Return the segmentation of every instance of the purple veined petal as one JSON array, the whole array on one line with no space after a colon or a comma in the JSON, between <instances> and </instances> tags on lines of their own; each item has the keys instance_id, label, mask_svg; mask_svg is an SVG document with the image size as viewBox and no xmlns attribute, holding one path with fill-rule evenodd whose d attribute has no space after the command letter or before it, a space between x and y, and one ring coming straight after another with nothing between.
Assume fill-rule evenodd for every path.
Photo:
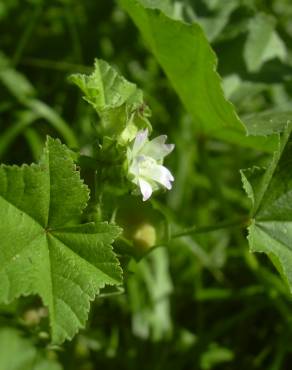
<instances>
[{"instance_id":1,"label":"purple veined petal","mask_svg":"<svg viewBox=\"0 0 292 370\"><path fill-rule=\"evenodd\" d=\"M136 156L138 152L142 149L146 142L148 137L148 129L146 128L147 129L143 130L138 131L138 132L135 138L132 150L132 153L133 157Z\"/></svg>"},{"instance_id":2,"label":"purple veined petal","mask_svg":"<svg viewBox=\"0 0 292 370\"><path fill-rule=\"evenodd\" d=\"M143 167L140 171L140 173L144 178L148 178L155 181L160 184L164 186L165 188L169 190L172 188L172 183L170 182L174 181L174 178L170 171L165 167L161 165L154 164L154 165L147 166Z\"/></svg>"},{"instance_id":3,"label":"purple veined petal","mask_svg":"<svg viewBox=\"0 0 292 370\"><path fill-rule=\"evenodd\" d=\"M143 197L143 201L145 201L149 199L151 197L152 193L152 188L150 184L146 181L141 178L139 178L139 184L141 192Z\"/></svg>"},{"instance_id":4,"label":"purple veined petal","mask_svg":"<svg viewBox=\"0 0 292 370\"><path fill-rule=\"evenodd\" d=\"M166 156L174 149L175 145L173 144L165 144L167 137L166 135L161 135L146 143L143 148L142 151L145 155L153 158L157 160L161 160L162 159Z\"/></svg>"}]
</instances>

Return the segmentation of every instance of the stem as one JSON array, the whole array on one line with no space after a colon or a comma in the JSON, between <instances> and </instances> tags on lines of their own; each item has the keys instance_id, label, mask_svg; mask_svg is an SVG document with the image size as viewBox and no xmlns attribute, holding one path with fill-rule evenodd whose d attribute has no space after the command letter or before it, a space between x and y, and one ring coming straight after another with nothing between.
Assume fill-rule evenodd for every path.
<instances>
[{"instance_id":1,"label":"stem","mask_svg":"<svg viewBox=\"0 0 292 370\"><path fill-rule=\"evenodd\" d=\"M246 219L241 219L233 221L224 222L214 225L198 227L199 226L193 226L177 233L171 235L172 239L192 234L198 234L212 232L217 230L235 227L241 227L239 228L246 227L250 221L245 218Z\"/></svg>"},{"instance_id":2,"label":"stem","mask_svg":"<svg viewBox=\"0 0 292 370\"><path fill-rule=\"evenodd\" d=\"M82 64L77 64L65 62L46 59L36 58L23 58L22 62L21 60L21 65L28 66L45 69L74 72L74 71L78 70L78 72L83 73L91 73L92 71L92 67L86 66Z\"/></svg>"},{"instance_id":3,"label":"stem","mask_svg":"<svg viewBox=\"0 0 292 370\"><path fill-rule=\"evenodd\" d=\"M20 60L22 55L25 48L29 42L32 36L32 34L37 23L41 15L43 8L42 3L38 4L40 5L37 5L32 14L30 18L29 24L22 34L21 38L20 36L20 41L17 46L13 58L13 63L14 67L16 67Z\"/></svg>"},{"instance_id":4,"label":"stem","mask_svg":"<svg viewBox=\"0 0 292 370\"><path fill-rule=\"evenodd\" d=\"M129 240L123 236L122 235L118 237L118 241L119 240L123 242L129 247L133 248L133 242Z\"/></svg>"}]
</instances>

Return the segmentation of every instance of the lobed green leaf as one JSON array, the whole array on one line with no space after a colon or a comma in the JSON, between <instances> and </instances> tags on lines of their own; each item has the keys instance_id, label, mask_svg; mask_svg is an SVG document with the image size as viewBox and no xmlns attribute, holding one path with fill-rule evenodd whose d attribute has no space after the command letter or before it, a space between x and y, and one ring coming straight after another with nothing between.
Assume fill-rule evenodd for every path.
<instances>
[{"instance_id":1,"label":"lobed green leaf","mask_svg":"<svg viewBox=\"0 0 292 370\"><path fill-rule=\"evenodd\" d=\"M292 179L291 175L292 167L292 148L291 125L288 125L285 131L279 137L279 148L274 154L272 161L266 169L258 168L242 171L242 175L244 187L253 204L248 238L251 251L256 252L263 252L267 254L288 283L292 292L292 189Z\"/></svg>"},{"instance_id":2,"label":"lobed green leaf","mask_svg":"<svg viewBox=\"0 0 292 370\"><path fill-rule=\"evenodd\" d=\"M49 309L53 343L58 343L70 338L85 324L88 314L90 302L106 284L117 285L121 283L121 270L117 259L110 245L120 232L119 228L108 223L78 225L80 216L88 201L89 193L87 186L83 184L72 160L70 151L57 140L48 138L40 163L22 167L1 165L0 170L0 217L2 221L0 227L1 244L0 249L0 302L9 302L21 295L38 294Z\"/></svg>"},{"instance_id":3,"label":"lobed green leaf","mask_svg":"<svg viewBox=\"0 0 292 370\"><path fill-rule=\"evenodd\" d=\"M144 103L142 90L138 89L136 85L128 81L105 61L96 59L92 75L76 74L70 76L70 81L77 85L81 89L84 94L84 98L96 111L100 117L105 135L112 137L120 136L121 144L133 139L139 128L143 128L148 127L151 131L151 126L147 118L150 114L150 110Z\"/></svg>"}]
</instances>

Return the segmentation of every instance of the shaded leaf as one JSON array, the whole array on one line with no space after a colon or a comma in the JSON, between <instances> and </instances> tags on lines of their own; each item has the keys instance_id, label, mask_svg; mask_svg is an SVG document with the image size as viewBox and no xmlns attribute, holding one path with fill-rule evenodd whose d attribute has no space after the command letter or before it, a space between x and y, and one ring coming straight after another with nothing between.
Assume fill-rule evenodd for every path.
<instances>
[{"instance_id":1,"label":"shaded leaf","mask_svg":"<svg viewBox=\"0 0 292 370\"><path fill-rule=\"evenodd\" d=\"M288 124L292 123L292 111L286 110L270 110L259 113L256 113L245 117L245 122L249 135L262 136L267 136L277 134L284 131Z\"/></svg>"},{"instance_id":2,"label":"shaded leaf","mask_svg":"<svg viewBox=\"0 0 292 370\"><path fill-rule=\"evenodd\" d=\"M248 195L252 201L252 206L251 223L249 227L249 234L248 238L251 251L256 252L264 252L270 257L277 268L287 281L292 290L292 187L292 179L291 175L292 167L292 149L291 124L286 129L281 135L279 141L279 147L267 169L258 168L242 171L242 175L244 187Z\"/></svg>"}]
</instances>

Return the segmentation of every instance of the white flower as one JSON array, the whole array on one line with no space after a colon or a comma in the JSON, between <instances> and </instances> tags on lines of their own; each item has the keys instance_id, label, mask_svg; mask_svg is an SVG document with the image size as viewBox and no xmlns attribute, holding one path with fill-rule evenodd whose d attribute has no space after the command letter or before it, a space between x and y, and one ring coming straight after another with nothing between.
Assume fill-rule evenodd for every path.
<instances>
[{"instance_id":1,"label":"white flower","mask_svg":"<svg viewBox=\"0 0 292 370\"><path fill-rule=\"evenodd\" d=\"M127 154L129 177L131 181L139 187L143 197L143 201L148 200L151 196L153 191L159 189L160 187L164 187L169 190L171 189L174 178L171 173L166 167L162 165L164 157L168 155L174 148L174 144L165 144L167 137L166 135L159 136L150 141L148 139L148 129L140 130L137 134L131 148L128 148Z\"/></svg>"}]
</instances>

